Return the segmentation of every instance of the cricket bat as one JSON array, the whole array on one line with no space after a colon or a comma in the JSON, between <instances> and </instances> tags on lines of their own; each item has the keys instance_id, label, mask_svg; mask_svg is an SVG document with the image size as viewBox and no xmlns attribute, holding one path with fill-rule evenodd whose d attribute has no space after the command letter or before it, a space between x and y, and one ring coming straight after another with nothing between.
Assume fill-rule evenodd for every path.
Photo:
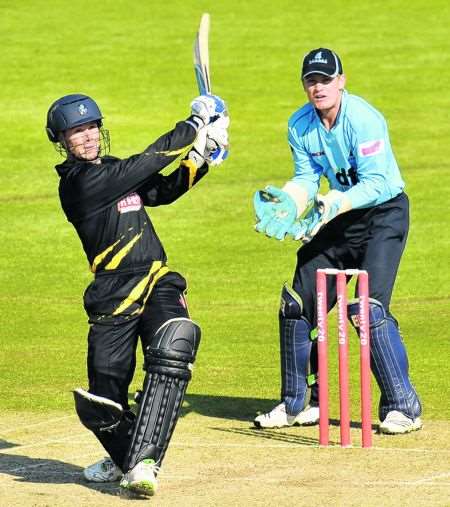
<instances>
[{"instance_id":1,"label":"cricket bat","mask_svg":"<svg viewBox=\"0 0 450 507\"><path fill-rule=\"evenodd\" d=\"M211 94L211 86L209 66L209 39L210 17L209 13L204 13L201 18L199 28L195 40L193 53L194 61L194 69L199 91L201 95L207 94Z\"/></svg>"}]
</instances>

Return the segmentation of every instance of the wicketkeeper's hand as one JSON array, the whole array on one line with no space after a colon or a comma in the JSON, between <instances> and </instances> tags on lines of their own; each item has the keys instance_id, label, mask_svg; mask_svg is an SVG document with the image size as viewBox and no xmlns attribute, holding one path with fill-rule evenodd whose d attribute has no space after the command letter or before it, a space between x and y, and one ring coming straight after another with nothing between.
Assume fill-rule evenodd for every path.
<instances>
[{"instance_id":1,"label":"wicketkeeper's hand","mask_svg":"<svg viewBox=\"0 0 450 507\"><path fill-rule=\"evenodd\" d=\"M305 243L308 243L318 231L320 227L318 227L321 219L321 214L318 209L315 204L306 214L303 219L294 222L288 231L288 235L292 236L294 240L299 240Z\"/></svg>"},{"instance_id":2,"label":"wicketkeeper's hand","mask_svg":"<svg viewBox=\"0 0 450 507\"><path fill-rule=\"evenodd\" d=\"M227 111L225 102L219 97L215 95L201 95L193 100L191 103L191 114L201 119L204 125L208 125L223 116L227 116Z\"/></svg>"},{"instance_id":3,"label":"wicketkeeper's hand","mask_svg":"<svg viewBox=\"0 0 450 507\"><path fill-rule=\"evenodd\" d=\"M304 242L309 242L318 233L321 228L337 216L352 209L351 203L344 193L337 190L332 190L325 195L317 194L315 200L314 205L302 220L294 223L288 232L297 240L301 240Z\"/></svg>"},{"instance_id":4,"label":"wicketkeeper's hand","mask_svg":"<svg viewBox=\"0 0 450 507\"><path fill-rule=\"evenodd\" d=\"M257 191L254 195L253 201L257 220L255 227L256 231L265 233L268 237L273 237L279 240L283 240L295 222L297 217L297 208L293 199L285 191L273 186L269 186L263 191Z\"/></svg>"}]
</instances>

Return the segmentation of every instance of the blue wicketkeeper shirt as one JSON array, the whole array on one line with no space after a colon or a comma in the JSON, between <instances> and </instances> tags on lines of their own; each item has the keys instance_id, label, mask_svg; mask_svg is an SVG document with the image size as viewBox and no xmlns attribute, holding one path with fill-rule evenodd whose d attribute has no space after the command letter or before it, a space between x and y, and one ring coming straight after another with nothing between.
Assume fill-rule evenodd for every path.
<instances>
[{"instance_id":1,"label":"blue wicketkeeper shirt","mask_svg":"<svg viewBox=\"0 0 450 507\"><path fill-rule=\"evenodd\" d=\"M290 117L288 124L288 140L293 154L295 174L292 181L307 189L309 199L313 199L319 188L321 175L328 179L330 188L345 192L351 203L353 208L365 208L384 203L402 192L404 184L390 144L387 125L383 115L363 99L343 91L341 106L335 123L330 132L324 127L314 107L309 103L298 110Z\"/></svg>"}]
</instances>

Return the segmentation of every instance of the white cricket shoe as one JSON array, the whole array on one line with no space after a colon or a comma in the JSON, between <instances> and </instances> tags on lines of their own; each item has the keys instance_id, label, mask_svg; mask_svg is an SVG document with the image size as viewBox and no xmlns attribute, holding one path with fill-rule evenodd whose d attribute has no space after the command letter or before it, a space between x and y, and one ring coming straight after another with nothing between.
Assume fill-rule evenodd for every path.
<instances>
[{"instance_id":1,"label":"white cricket shoe","mask_svg":"<svg viewBox=\"0 0 450 507\"><path fill-rule=\"evenodd\" d=\"M402 434L407 433L418 430L422 428L422 422L420 418L411 419L402 413L398 411L390 411L387 415L384 421L380 423L379 428L379 432L386 434Z\"/></svg>"},{"instance_id":2,"label":"white cricket shoe","mask_svg":"<svg viewBox=\"0 0 450 507\"><path fill-rule=\"evenodd\" d=\"M90 482L96 482L100 483L113 482L120 480L123 474L119 467L113 462L111 458L106 457L91 465L84 469L83 474L86 480Z\"/></svg>"},{"instance_id":3,"label":"white cricket shoe","mask_svg":"<svg viewBox=\"0 0 450 507\"><path fill-rule=\"evenodd\" d=\"M313 406L307 405L303 411L299 413L296 417L296 423L302 426L310 426L318 424L319 420L319 406Z\"/></svg>"},{"instance_id":4,"label":"white cricket shoe","mask_svg":"<svg viewBox=\"0 0 450 507\"><path fill-rule=\"evenodd\" d=\"M145 459L140 462L132 469L123 475L120 485L121 490L144 496L153 496L157 489L157 484L156 475L159 470L153 459Z\"/></svg>"},{"instance_id":5,"label":"white cricket shoe","mask_svg":"<svg viewBox=\"0 0 450 507\"><path fill-rule=\"evenodd\" d=\"M269 412L258 416L254 420L254 425L259 428L274 428L287 427L297 425L312 425L317 424L319 417L319 407L308 406L301 412L295 416L289 415L286 412L286 407L284 402L282 402Z\"/></svg>"}]
</instances>

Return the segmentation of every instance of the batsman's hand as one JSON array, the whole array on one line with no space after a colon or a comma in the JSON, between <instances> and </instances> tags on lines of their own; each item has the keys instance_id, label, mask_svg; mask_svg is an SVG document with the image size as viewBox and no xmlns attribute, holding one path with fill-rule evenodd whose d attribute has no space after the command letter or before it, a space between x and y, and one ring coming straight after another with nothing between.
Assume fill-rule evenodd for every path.
<instances>
[{"instance_id":1,"label":"batsman's hand","mask_svg":"<svg viewBox=\"0 0 450 507\"><path fill-rule=\"evenodd\" d=\"M194 162L197 167L201 167L206 161L211 166L219 165L228 157L229 151L229 143L228 132L226 128L221 127L218 121L199 129L197 133L197 137L191 149L188 154L188 158L194 161Z\"/></svg>"},{"instance_id":2,"label":"batsman's hand","mask_svg":"<svg viewBox=\"0 0 450 507\"><path fill-rule=\"evenodd\" d=\"M267 186L265 190L255 192L253 200L257 222L255 226L256 231L264 233L269 237L272 237L278 240L284 240L285 236L289 233L297 218L297 208L293 199L285 191L273 186Z\"/></svg>"},{"instance_id":3,"label":"batsman's hand","mask_svg":"<svg viewBox=\"0 0 450 507\"><path fill-rule=\"evenodd\" d=\"M222 117L227 117L228 115L225 102L219 97L215 95L201 95L193 100L191 103L191 114L201 119L204 125L208 125Z\"/></svg>"},{"instance_id":4,"label":"batsman's hand","mask_svg":"<svg viewBox=\"0 0 450 507\"><path fill-rule=\"evenodd\" d=\"M193 161L196 167L199 168L204 165L206 157L207 127L201 127L197 132L197 136L195 141L187 155L187 158Z\"/></svg>"},{"instance_id":5,"label":"batsman's hand","mask_svg":"<svg viewBox=\"0 0 450 507\"><path fill-rule=\"evenodd\" d=\"M206 140L206 144L205 157L209 165L219 165L229 156L229 137L228 133L229 117L222 117L210 124L206 128L207 133Z\"/></svg>"}]
</instances>

